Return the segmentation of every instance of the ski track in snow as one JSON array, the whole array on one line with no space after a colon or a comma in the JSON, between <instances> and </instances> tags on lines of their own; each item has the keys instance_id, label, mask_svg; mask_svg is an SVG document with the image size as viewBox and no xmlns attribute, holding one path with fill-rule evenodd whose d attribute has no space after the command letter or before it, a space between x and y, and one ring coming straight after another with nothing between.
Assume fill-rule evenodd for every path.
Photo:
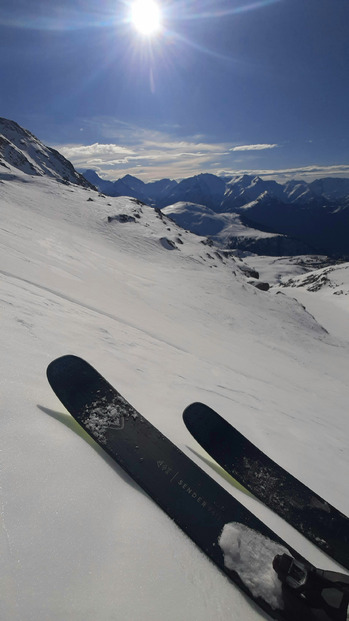
<instances>
[{"instance_id":1,"label":"ski track in snow","mask_svg":"<svg viewBox=\"0 0 349 621\"><path fill-rule=\"evenodd\" d=\"M36 283L0 269L0 273L7 277L30 285L43 291L51 294L55 296L79 307L92 312L92 313L106 317L121 324L143 333L154 340L158 340L172 348L188 354L189 352L177 346L173 343L160 339L154 334L144 331L140 327L129 322L123 318L115 316L115 315L89 305L83 303L78 300L47 287L42 286Z\"/></svg>"}]
</instances>

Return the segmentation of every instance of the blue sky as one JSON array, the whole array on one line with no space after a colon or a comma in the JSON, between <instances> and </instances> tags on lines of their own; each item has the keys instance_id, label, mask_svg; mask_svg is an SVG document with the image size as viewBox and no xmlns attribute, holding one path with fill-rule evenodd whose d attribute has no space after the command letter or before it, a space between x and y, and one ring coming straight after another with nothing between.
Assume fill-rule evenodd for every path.
<instances>
[{"instance_id":1,"label":"blue sky","mask_svg":"<svg viewBox=\"0 0 349 621\"><path fill-rule=\"evenodd\" d=\"M349 176L349 0L159 0L163 24L159 33L150 38L137 32L129 19L131 0L12 0L0 9L0 115L14 120L31 131L47 144L56 147L79 168L94 168L103 178L116 179L129 172L145 180L165 177L180 178L201 172L226 173L251 172L278 177L311 178L330 175Z\"/></svg>"}]
</instances>

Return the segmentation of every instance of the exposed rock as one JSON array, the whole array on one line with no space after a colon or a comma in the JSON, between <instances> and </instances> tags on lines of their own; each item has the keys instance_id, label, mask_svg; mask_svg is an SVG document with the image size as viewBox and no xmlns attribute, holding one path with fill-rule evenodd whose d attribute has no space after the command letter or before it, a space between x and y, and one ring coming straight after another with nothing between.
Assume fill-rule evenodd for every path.
<instances>
[{"instance_id":1,"label":"exposed rock","mask_svg":"<svg viewBox=\"0 0 349 621\"><path fill-rule=\"evenodd\" d=\"M249 284L262 291L267 291L271 288L270 287L269 283L268 283L253 279L249 279L247 282Z\"/></svg>"}]
</instances>

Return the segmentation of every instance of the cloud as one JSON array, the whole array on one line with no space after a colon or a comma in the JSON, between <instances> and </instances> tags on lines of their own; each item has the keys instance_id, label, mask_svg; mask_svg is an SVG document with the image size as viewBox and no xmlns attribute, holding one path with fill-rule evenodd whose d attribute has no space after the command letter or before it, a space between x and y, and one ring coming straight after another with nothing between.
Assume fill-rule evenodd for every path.
<instances>
[{"instance_id":1,"label":"cloud","mask_svg":"<svg viewBox=\"0 0 349 621\"><path fill-rule=\"evenodd\" d=\"M60 146L60 152L67 158L73 161L84 161L97 158L104 160L112 159L116 157L128 157L134 155L135 153L132 149L114 144L103 144L96 143L89 145L82 145L76 144Z\"/></svg>"},{"instance_id":2,"label":"cloud","mask_svg":"<svg viewBox=\"0 0 349 621\"><path fill-rule=\"evenodd\" d=\"M332 165L324 166L315 164L307 166L279 169L242 169L238 170L234 169L218 170L216 174L230 176L247 174L250 175L257 175L261 177L278 180L281 182L292 179L296 179L310 181L318 178L331 177L349 177L349 165Z\"/></svg>"},{"instance_id":3,"label":"cloud","mask_svg":"<svg viewBox=\"0 0 349 621\"><path fill-rule=\"evenodd\" d=\"M102 134L108 135L109 141L105 144L98 142L88 145L77 144L55 145L57 149L79 169L86 169L91 168L97 171L102 177L114 180L126 174L133 174L145 180L161 178L169 176L177 179L196 174L205 170L210 170L214 163L221 162L224 166L224 157L230 155L229 150L230 145L226 143L209 143L200 135L178 139L166 131L157 131L136 127L122 123L110 124L106 122L102 128ZM115 137L115 143L108 142Z\"/></svg>"},{"instance_id":4,"label":"cloud","mask_svg":"<svg viewBox=\"0 0 349 621\"><path fill-rule=\"evenodd\" d=\"M87 144L73 144L55 145L55 148L71 161L75 167L81 170L92 168L103 178L115 180L127 174L133 175L145 181L149 181L168 177L177 180L206 172L214 174L232 176L244 174L255 175L284 181L295 178L308 180L328 176L349 176L349 165L335 165L323 166L314 164L301 167L274 169L269 165L268 154L280 145L270 143L260 144L236 145L226 142L210 142L204 135L180 136L180 127L164 125L160 130L152 130L105 117L99 117L83 121L84 136L92 135L97 141ZM264 151L258 158L264 157L264 167L253 166L258 151Z\"/></svg>"},{"instance_id":5,"label":"cloud","mask_svg":"<svg viewBox=\"0 0 349 621\"><path fill-rule=\"evenodd\" d=\"M251 145L246 145L236 146L231 148L230 151L257 151L271 149L276 148L280 145L274 144L249 144Z\"/></svg>"}]
</instances>

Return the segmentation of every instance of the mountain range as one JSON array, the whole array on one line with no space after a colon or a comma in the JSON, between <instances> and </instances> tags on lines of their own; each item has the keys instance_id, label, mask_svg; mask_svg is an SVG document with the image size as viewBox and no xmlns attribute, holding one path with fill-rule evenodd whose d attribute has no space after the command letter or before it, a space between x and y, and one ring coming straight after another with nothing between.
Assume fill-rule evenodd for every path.
<instances>
[{"instance_id":1,"label":"mountain range","mask_svg":"<svg viewBox=\"0 0 349 621\"><path fill-rule=\"evenodd\" d=\"M127 175L113 182L102 179L93 169L81 171L85 178L105 194L112 196L131 196L155 207L160 208L182 201L205 205L216 212L226 212L233 211L265 196L273 197L286 204L318 204L325 205L337 201L349 205L349 178L330 178L318 179L309 183L302 180L292 180L282 184L272 180L265 180L258 176L244 174L230 177L221 177L208 173L204 173L186 178L178 182L174 180L164 179L153 182L145 182L131 175Z\"/></svg>"},{"instance_id":2,"label":"mountain range","mask_svg":"<svg viewBox=\"0 0 349 621\"><path fill-rule=\"evenodd\" d=\"M111 196L131 196L152 206L163 209L179 223L186 222L185 226L199 234L211 235L215 241L227 248L234 248L272 255L310 253L320 253L335 257L349 257L349 178L323 178L308 183L302 180L292 180L282 184L272 180L265 180L258 176L242 175L229 178L204 173L178 181L167 179L146 183L128 174L115 182L102 180L95 171L85 170L82 175L101 191ZM262 231L271 234L268 240L250 232ZM231 226L234 219L238 232ZM235 219L226 214L235 214Z\"/></svg>"}]
</instances>

